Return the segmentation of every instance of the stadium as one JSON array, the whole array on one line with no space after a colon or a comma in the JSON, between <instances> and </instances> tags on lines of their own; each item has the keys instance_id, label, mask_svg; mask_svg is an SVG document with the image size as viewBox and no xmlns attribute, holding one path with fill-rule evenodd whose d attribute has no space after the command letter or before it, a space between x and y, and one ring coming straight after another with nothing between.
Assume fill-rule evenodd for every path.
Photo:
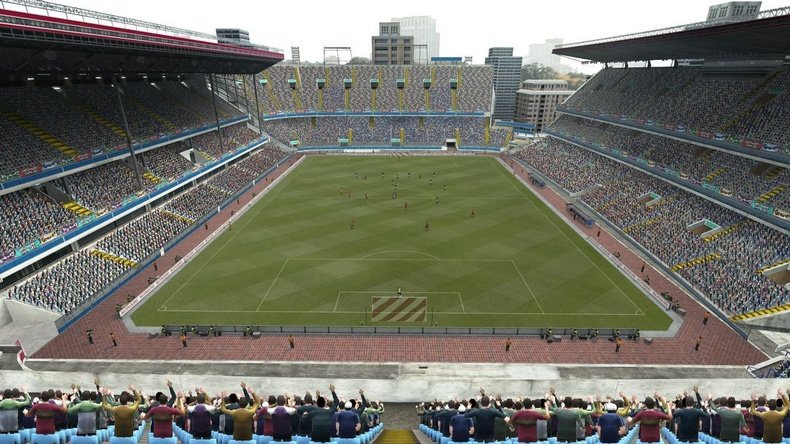
<instances>
[{"instance_id":1,"label":"stadium","mask_svg":"<svg viewBox=\"0 0 790 444\"><path fill-rule=\"evenodd\" d=\"M553 53L579 62L604 65L557 107L558 117L537 133L534 125L494 118L499 68L457 60L410 64L300 63L285 59L284 50L151 22L36 0L0 1L0 255L0 444L264 444L268 443L417 444L469 442L612 443L742 442L748 444L789 442L790 321L790 7L753 12L746 19L710 21L556 46Z\"/></svg>"}]
</instances>

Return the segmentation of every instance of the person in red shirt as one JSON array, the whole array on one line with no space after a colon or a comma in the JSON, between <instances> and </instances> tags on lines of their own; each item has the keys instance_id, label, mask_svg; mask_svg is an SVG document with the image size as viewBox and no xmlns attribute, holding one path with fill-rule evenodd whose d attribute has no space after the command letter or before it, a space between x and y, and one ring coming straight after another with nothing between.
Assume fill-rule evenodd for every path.
<instances>
[{"instance_id":1,"label":"person in red shirt","mask_svg":"<svg viewBox=\"0 0 790 444\"><path fill-rule=\"evenodd\" d=\"M36 424L36 434L47 435L56 433L55 420L57 412L67 413L68 397L64 394L61 399L62 403L60 406L50 401L51 391L44 391L41 395L41 402L34 405L27 412L26 416L35 416Z\"/></svg>"},{"instance_id":2,"label":"person in red shirt","mask_svg":"<svg viewBox=\"0 0 790 444\"><path fill-rule=\"evenodd\" d=\"M157 401L161 404L150 409L149 409L146 416L152 418L154 423L154 437L159 438L169 438L173 436L173 416L184 416L183 403L183 398L179 397L177 407L175 408L167 406L167 396L161 393Z\"/></svg>"},{"instance_id":3,"label":"person in red shirt","mask_svg":"<svg viewBox=\"0 0 790 444\"><path fill-rule=\"evenodd\" d=\"M537 432L537 420L550 420L550 414L547 406L544 411L535 410L531 399L528 398L523 400L523 407L511 417L510 424L516 428L518 435L518 442L531 443L538 441Z\"/></svg>"},{"instance_id":4,"label":"person in red shirt","mask_svg":"<svg viewBox=\"0 0 790 444\"><path fill-rule=\"evenodd\" d=\"M640 411L633 419L632 425L641 424L639 435L639 440L643 443L657 443L661 442L660 431L660 427L661 421L667 421L672 419L672 413L674 409L674 405L667 403L665 399L656 393L656 398L660 400L668 413L665 413L655 408L657 403L653 398L647 397L644 402L645 410Z\"/></svg>"}]
</instances>

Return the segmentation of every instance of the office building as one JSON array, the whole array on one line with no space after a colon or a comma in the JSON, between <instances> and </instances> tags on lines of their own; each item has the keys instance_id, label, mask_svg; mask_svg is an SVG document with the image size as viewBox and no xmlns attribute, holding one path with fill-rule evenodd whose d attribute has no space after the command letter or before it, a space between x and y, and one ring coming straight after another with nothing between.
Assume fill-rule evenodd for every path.
<instances>
[{"instance_id":1,"label":"office building","mask_svg":"<svg viewBox=\"0 0 790 444\"><path fill-rule=\"evenodd\" d=\"M440 35L436 30L436 20L429 16L412 16L410 17L392 18L392 22L398 22L400 25L400 33L403 35L412 36L414 45L419 47L424 44L426 54L415 53L415 63L421 63L425 60L430 60L440 55Z\"/></svg>"},{"instance_id":2,"label":"office building","mask_svg":"<svg viewBox=\"0 0 790 444\"><path fill-rule=\"evenodd\" d=\"M492 115L494 119L507 120L513 120L515 112L516 93L520 85L522 58L513 56L513 47L495 47L489 49L489 54L484 63L493 67L494 73L494 98L493 111Z\"/></svg>"},{"instance_id":3,"label":"office building","mask_svg":"<svg viewBox=\"0 0 790 444\"><path fill-rule=\"evenodd\" d=\"M372 36L372 61L374 65L409 65L413 64L414 58L414 48L413 37L401 35L399 22L381 22L379 25L379 36Z\"/></svg>"},{"instance_id":4,"label":"office building","mask_svg":"<svg viewBox=\"0 0 790 444\"><path fill-rule=\"evenodd\" d=\"M536 132L540 132L548 125L556 119L557 115L556 110L558 105L564 102L574 92L568 89L568 82L564 80L527 80L522 83L522 87L517 92L516 100L515 121L533 124Z\"/></svg>"}]
</instances>

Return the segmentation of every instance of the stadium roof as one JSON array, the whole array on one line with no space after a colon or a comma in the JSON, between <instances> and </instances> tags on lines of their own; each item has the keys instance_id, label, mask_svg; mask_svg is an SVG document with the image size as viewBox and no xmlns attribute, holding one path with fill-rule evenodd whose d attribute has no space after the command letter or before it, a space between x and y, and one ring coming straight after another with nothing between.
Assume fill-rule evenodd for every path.
<instances>
[{"instance_id":1,"label":"stadium roof","mask_svg":"<svg viewBox=\"0 0 790 444\"><path fill-rule=\"evenodd\" d=\"M256 73L284 59L282 50L256 45L244 46L217 42L217 36L36 0L12 0L0 2L0 74L7 75L10 80L27 75L44 73L65 75L83 73L97 74L166 73L200 73L245 74Z\"/></svg>"},{"instance_id":2,"label":"stadium roof","mask_svg":"<svg viewBox=\"0 0 790 444\"><path fill-rule=\"evenodd\" d=\"M645 32L590 41L560 45L553 50L554 54L602 63L654 60L691 59L721 59L751 57L768 58L783 58L790 55L790 6L761 12L757 19L737 22L704 22Z\"/></svg>"}]
</instances>

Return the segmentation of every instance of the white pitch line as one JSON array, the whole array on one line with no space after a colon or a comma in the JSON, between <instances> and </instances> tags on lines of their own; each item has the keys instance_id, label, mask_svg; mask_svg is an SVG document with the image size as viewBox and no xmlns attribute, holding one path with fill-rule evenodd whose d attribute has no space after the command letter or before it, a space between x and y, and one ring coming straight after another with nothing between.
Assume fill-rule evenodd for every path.
<instances>
[{"instance_id":1,"label":"white pitch line","mask_svg":"<svg viewBox=\"0 0 790 444\"><path fill-rule=\"evenodd\" d=\"M462 297L460 292L457 293L460 301L463 313L466 314L465 308Z\"/></svg>"},{"instance_id":2,"label":"white pitch line","mask_svg":"<svg viewBox=\"0 0 790 444\"><path fill-rule=\"evenodd\" d=\"M337 309L341 295L342 291L339 291L337 297L336 302L334 306L333 312L337 312Z\"/></svg>"},{"instance_id":3,"label":"white pitch line","mask_svg":"<svg viewBox=\"0 0 790 444\"><path fill-rule=\"evenodd\" d=\"M490 315L503 316L542 316L547 315L558 316L589 316L593 315L598 316L645 316L645 314L613 313L556 313L550 312L546 313L526 312L509 312L505 313L497 312L480 312L476 313L464 312L442 312L435 312L439 314L477 316L486 316ZM269 313L293 313L322 315L341 314L362 314L366 311L339 311L335 312L329 311L314 311L294 310L269 310L257 312L249 310L227 310L205 309L168 309L168 313L176 312L193 313L260 313L264 314Z\"/></svg>"},{"instance_id":4,"label":"white pitch line","mask_svg":"<svg viewBox=\"0 0 790 444\"><path fill-rule=\"evenodd\" d=\"M268 289L255 311L259 311L261 307L267 298L274 285L290 260L290 258L287 258L284 262L281 268Z\"/></svg>"},{"instance_id":5,"label":"white pitch line","mask_svg":"<svg viewBox=\"0 0 790 444\"><path fill-rule=\"evenodd\" d=\"M365 260L373 256L390 253L413 253L423 255L435 260L440 260L439 258L430 254L418 251L412 250L387 250L385 251L375 252L359 258L359 260Z\"/></svg>"},{"instance_id":6,"label":"white pitch line","mask_svg":"<svg viewBox=\"0 0 790 444\"><path fill-rule=\"evenodd\" d=\"M542 308L536 296L527 282L517 264L512 260L510 260L517 272L521 278L522 281L525 285L532 296L541 312L541 313L545 314L545 312Z\"/></svg>"},{"instance_id":7,"label":"white pitch line","mask_svg":"<svg viewBox=\"0 0 790 444\"><path fill-rule=\"evenodd\" d=\"M578 250L603 276L629 300L635 308L640 309L640 307L629 297L627 293L610 278L608 274L604 273L598 265L581 249L579 247L557 224L552 221L544 211L541 211L540 207L534 202L532 200L528 199L534 208L550 223L572 244L574 248ZM528 197L521 188L520 191L525 197ZM503 175L505 174L502 170L498 168Z\"/></svg>"}]
</instances>

